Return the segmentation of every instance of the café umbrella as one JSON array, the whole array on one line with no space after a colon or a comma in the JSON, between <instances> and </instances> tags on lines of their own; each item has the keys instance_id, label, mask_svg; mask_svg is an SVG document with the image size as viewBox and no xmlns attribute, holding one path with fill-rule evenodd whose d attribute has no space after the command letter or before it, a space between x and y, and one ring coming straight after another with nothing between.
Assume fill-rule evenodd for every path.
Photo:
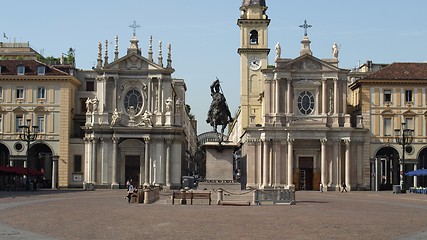
<instances>
[{"instance_id":1,"label":"caf\u00e9 umbrella","mask_svg":"<svg viewBox=\"0 0 427 240\"><path fill-rule=\"evenodd\" d=\"M419 170L410 171L404 174L407 176L427 176L427 169L417 169Z\"/></svg>"}]
</instances>

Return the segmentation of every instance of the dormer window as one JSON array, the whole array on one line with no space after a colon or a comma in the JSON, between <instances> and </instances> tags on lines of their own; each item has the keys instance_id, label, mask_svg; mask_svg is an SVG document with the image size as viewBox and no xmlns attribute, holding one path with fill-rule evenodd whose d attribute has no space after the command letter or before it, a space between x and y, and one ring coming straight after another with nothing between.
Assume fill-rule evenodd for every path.
<instances>
[{"instance_id":1,"label":"dormer window","mask_svg":"<svg viewBox=\"0 0 427 240\"><path fill-rule=\"evenodd\" d=\"M37 74L40 75L45 75L45 66L38 66L37 69Z\"/></svg>"},{"instance_id":2,"label":"dormer window","mask_svg":"<svg viewBox=\"0 0 427 240\"><path fill-rule=\"evenodd\" d=\"M21 65L17 67L17 74L20 75L25 75L25 66Z\"/></svg>"},{"instance_id":3,"label":"dormer window","mask_svg":"<svg viewBox=\"0 0 427 240\"><path fill-rule=\"evenodd\" d=\"M257 45L258 43L258 31L254 30L253 29L250 33L250 44L253 45Z\"/></svg>"}]
</instances>

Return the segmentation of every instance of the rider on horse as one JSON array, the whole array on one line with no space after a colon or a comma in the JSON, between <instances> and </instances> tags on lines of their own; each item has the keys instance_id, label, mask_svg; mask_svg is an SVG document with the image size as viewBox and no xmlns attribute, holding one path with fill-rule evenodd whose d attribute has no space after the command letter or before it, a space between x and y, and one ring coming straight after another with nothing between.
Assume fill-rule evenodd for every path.
<instances>
[{"instance_id":1,"label":"rider on horse","mask_svg":"<svg viewBox=\"0 0 427 240\"><path fill-rule=\"evenodd\" d=\"M226 100L224 96L220 91L220 83L218 79L217 79L210 85L212 100L208 114L207 123L209 123L213 127L216 132L217 125L221 125L223 126L222 131L222 133L227 124L233 121Z\"/></svg>"}]
</instances>

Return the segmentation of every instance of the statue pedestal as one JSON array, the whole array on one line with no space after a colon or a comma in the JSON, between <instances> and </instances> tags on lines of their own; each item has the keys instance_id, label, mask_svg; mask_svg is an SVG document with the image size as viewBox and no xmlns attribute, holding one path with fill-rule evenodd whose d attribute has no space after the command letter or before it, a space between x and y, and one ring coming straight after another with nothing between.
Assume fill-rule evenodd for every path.
<instances>
[{"instance_id":1,"label":"statue pedestal","mask_svg":"<svg viewBox=\"0 0 427 240\"><path fill-rule=\"evenodd\" d=\"M234 149L237 145L227 142L223 142L220 146L218 142L208 142L203 145L206 151L206 175L205 177L206 181L198 184L198 189L202 189L211 190L221 188L229 190L240 190L241 188L240 183L235 181L233 177L234 170L233 161L233 153Z\"/></svg>"},{"instance_id":2,"label":"statue pedestal","mask_svg":"<svg viewBox=\"0 0 427 240\"><path fill-rule=\"evenodd\" d=\"M171 126L172 124L172 119L171 112L166 112L165 115L165 126Z\"/></svg>"}]
</instances>

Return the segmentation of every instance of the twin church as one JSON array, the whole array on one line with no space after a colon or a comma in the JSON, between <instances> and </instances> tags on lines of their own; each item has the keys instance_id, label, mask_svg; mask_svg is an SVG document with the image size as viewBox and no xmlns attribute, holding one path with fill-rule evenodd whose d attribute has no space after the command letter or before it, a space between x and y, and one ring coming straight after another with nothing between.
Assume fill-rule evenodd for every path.
<instances>
[{"instance_id":1,"label":"twin church","mask_svg":"<svg viewBox=\"0 0 427 240\"><path fill-rule=\"evenodd\" d=\"M313 55L307 22L300 26L304 29L299 56L288 59L279 42L271 50L267 40L270 21L265 0L243 0L237 24L240 30L240 45L237 51L240 57L240 106L229 127L228 139L238 146L235 153L235 167L239 168L243 187L269 188L282 187L316 191L321 183L326 191L338 191L344 182L350 190L377 190L400 184L402 180L401 169L414 170L427 164L427 152L425 145L427 115L425 79L426 64L413 64L367 65L368 72L363 72L363 66L356 73L339 67L339 47L333 43L330 58L321 59ZM197 152L196 121L189 112L186 96L187 85L184 80L173 77L171 45L153 46L153 38L149 40L148 52L144 55L139 46L139 41L134 33L126 53L121 56L118 50L118 36L115 42L113 59L109 59L109 42L99 43L96 66L89 70L76 69L73 57L47 64L44 58L26 44L0 43L0 166L33 168L41 172L46 180L52 182L52 187L89 187L118 188L131 178L140 186L157 185L173 189L181 187L181 177L192 173ZM393 128L397 128L405 122L415 132L413 144L403 150L391 134ZM30 143L20 138L23 125L38 126L37 138ZM268 63L268 54L274 54L274 62ZM419 184L414 177L408 185L415 186ZM406 161L400 161L402 154Z\"/></svg>"}]
</instances>

